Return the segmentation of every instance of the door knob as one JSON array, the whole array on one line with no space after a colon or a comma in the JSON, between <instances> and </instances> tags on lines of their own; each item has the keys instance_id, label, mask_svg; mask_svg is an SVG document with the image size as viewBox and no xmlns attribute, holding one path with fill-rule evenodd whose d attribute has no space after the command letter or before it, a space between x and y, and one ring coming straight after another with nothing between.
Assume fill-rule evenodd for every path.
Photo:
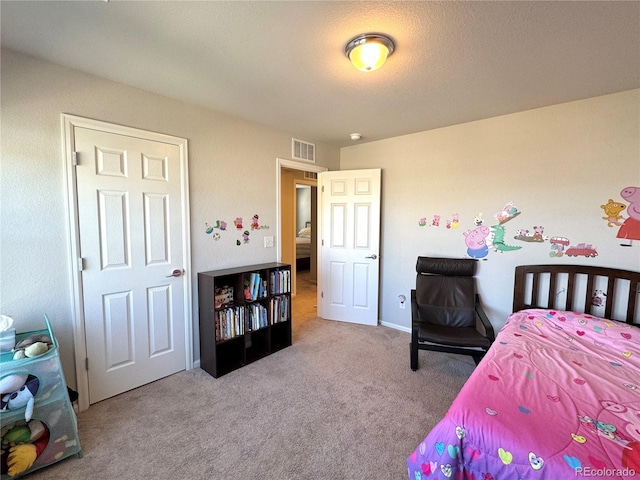
<instances>
[{"instance_id":1,"label":"door knob","mask_svg":"<svg viewBox=\"0 0 640 480\"><path fill-rule=\"evenodd\" d=\"M370 259L374 259L374 260L378 258L376 254L372 254L371 256L364 257Z\"/></svg>"},{"instance_id":2,"label":"door knob","mask_svg":"<svg viewBox=\"0 0 640 480\"><path fill-rule=\"evenodd\" d=\"M183 269L174 269L172 273L171 274L166 276L166 278L174 277L178 277L182 276L185 272L185 270Z\"/></svg>"}]
</instances>

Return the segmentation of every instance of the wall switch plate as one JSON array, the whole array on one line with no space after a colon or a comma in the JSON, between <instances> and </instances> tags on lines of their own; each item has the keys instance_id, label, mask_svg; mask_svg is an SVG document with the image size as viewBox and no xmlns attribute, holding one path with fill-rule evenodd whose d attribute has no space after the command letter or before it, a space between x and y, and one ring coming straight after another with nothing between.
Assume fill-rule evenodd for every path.
<instances>
[{"instance_id":1,"label":"wall switch plate","mask_svg":"<svg viewBox=\"0 0 640 480\"><path fill-rule=\"evenodd\" d=\"M272 236L265 236L264 239L264 247L266 248L270 248L274 247L274 237Z\"/></svg>"}]
</instances>

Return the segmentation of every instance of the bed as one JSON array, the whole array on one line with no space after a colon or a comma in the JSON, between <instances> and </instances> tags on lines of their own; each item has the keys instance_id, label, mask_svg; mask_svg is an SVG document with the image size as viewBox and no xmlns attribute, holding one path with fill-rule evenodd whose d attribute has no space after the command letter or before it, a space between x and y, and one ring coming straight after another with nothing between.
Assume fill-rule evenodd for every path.
<instances>
[{"instance_id":1,"label":"bed","mask_svg":"<svg viewBox=\"0 0 640 480\"><path fill-rule=\"evenodd\" d=\"M305 270L310 268L311 246L311 229L310 222L307 222L306 226L299 231L296 236L296 266L298 270Z\"/></svg>"},{"instance_id":2,"label":"bed","mask_svg":"<svg viewBox=\"0 0 640 480\"><path fill-rule=\"evenodd\" d=\"M445 416L407 458L409 480L454 479L496 480L507 479L535 479L562 480L583 477L606 479L630 479L640 477L640 293L640 272L575 265L516 266L513 310L492 346L465 384Z\"/></svg>"}]
</instances>

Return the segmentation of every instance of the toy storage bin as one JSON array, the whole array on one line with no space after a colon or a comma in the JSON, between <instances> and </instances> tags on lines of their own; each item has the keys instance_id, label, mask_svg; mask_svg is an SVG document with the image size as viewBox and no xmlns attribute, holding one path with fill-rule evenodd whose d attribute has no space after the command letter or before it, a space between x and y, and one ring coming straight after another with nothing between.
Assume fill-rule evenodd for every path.
<instances>
[{"instance_id":1,"label":"toy storage bin","mask_svg":"<svg viewBox=\"0 0 640 480\"><path fill-rule=\"evenodd\" d=\"M53 334L48 317L44 315L46 329L37 331L23 333L16 336L16 342L28 336L46 333L51 337L53 346L44 354L37 357L12 360L12 354L2 354L0 359L1 377L13 374L27 373L36 376L40 382L40 386L34 398L34 406L32 419L41 421L47 427L49 434L48 442L40 454L29 468L14 476L9 476L6 463L7 451L2 456L2 467L0 475L0 480L7 480L23 476L33 471L51 464L75 454L82 457L77 431L77 420L68 395L67 388L59 356L58 344ZM0 432L3 436L11 428L16 425L25 423L25 408L0 412Z\"/></svg>"}]
</instances>

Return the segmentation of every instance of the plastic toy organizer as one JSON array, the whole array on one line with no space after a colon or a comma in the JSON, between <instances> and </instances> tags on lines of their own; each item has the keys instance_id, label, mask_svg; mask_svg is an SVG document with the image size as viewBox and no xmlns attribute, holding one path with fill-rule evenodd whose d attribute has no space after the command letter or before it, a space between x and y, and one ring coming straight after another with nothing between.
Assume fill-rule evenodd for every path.
<instances>
[{"instance_id":1,"label":"plastic toy organizer","mask_svg":"<svg viewBox=\"0 0 640 480\"><path fill-rule=\"evenodd\" d=\"M48 334L54 345L45 353L37 357L14 360L12 351L0 354L0 378L16 374L28 374L37 377L39 381L39 387L34 396L32 420L40 421L45 427L44 433L36 442L37 457L31 466L11 477L7 463L9 456L9 445L5 437L14 427L28 425L25 419L25 407L12 410L0 411L0 422L2 439L2 453L0 475L1 480L19 478L33 471L49 465L75 454L82 456L77 430L77 420L70 401L59 355L58 344L53 334L48 317L44 315L46 329L16 334L16 343L22 339L33 335Z\"/></svg>"}]
</instances>

